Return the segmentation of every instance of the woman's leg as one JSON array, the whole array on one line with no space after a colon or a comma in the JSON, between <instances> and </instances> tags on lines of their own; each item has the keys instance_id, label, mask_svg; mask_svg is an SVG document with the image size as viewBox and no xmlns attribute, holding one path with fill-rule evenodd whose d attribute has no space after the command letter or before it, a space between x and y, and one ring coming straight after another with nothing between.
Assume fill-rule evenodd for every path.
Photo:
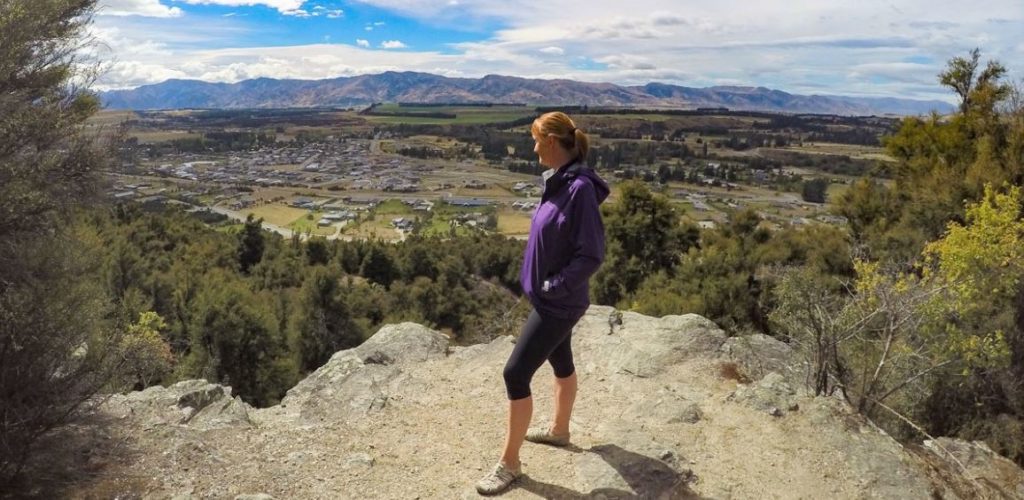
<instances>
[{"instance_id":1,"label":"woman's leg","mask_svg":"<svg viewBox=\"0 0 1024 500\"><path fill-rule=\"evenodd\" d=\"M556 435L565 435L569 433L569 423L577 391L577 377L575 372L567 377L561 378L556 376L554 380L555 384L554 399L555 399L554 418L550 433Z\"/></svg>"},{"instance_id":2,"label":"woman's leg","mask_svg":"<svg viewBox=\"0 0 1024 500\"><path fill-rule=\"evenodd\" d=\"M517 469L520 464L519 453L531 420L533 403L530 385L533 375L570 334L575 321L553 318L544 318L534 311L530 315L503 371L509 403L507 434L501 460L508 468Z\"/></svg>"},{"instance_id":3,"label":"woman's leg","mask_svg":"<svg viewBox=\"0 0 1024 500\"><path fill-rule=\"evenodd\" d=\"M568 335L549 357L549 361L554 371L554 416L552 426L549 430L550 434L559 435L569 434L569 423L578 387L577 378L573 361L571 346L571 335Z\"/></svg>"},{"instance_id":4,"label":"woman's leg","mask_svg":"<svg viewBox=\"0 0 1024 500\"><path fill-rule=\"evenodd\" d=\"M521 465L519 454L522 445L532 417L532 395L521 399L509 401L509 409L506 436L501 461L506 467L515 470L519 470Z\"/></svg>"}]
</instances>

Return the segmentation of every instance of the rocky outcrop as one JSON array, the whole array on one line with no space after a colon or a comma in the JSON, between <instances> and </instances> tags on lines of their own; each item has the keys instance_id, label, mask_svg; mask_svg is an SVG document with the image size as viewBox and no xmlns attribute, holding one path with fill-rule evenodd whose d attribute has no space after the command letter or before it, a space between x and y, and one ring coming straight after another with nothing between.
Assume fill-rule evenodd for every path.
<instances>
[{"instance_id":1,"label":"rocky outcrop","mask_svg":"<svg viewBox=\"0 0 1024 500\"><path fill-rule=\"evenodd\" d=\"M354 418L360 418L382 409L388 404L389 396L388 386L403 373L403 367L446 356L448 346L447 338L440 333L414 323L402 323L383 327L364 343L353 349L339 351L323 366L311 374L288 392L280 406L289 410L289 414L301 416L306 421L346 420Z\"/></svg>"},{"instance_id":2,"label":"rocky outcrop","mask_svg":"<svg viewBox=\"0 0 1024 500\"><path fill-rule=\"evenodd\" d=\"M861 417L839 398L813 397L802 388L802 360L785 344L764 336L730 339L710 321L693 315L656 318L594 306L575 328L572 342L581 388L570 427L574 441L566 449L526 444L522 453L526 475L504 498L890 498L911 499L1024 498L1024 471L977 443L941 439L923 446L904 446ZM95 486L110 497L124 476L146 485L126 493L149 498L254 498L258 495L286 498L476 498L472 484L497 460L503 440L507 405L500 372L516 341L511 336L468 347L449 346L443 334L418 325L407 323L384 327L360 347L342 351L290 391L279 406L253 410L230 396L230 389L197 380L112 398L104 410L121 421L120 429L137 453ZM547 423L552 407L551 370L543 366L533 381L535 422ZM742 377L724 376L729 365Z\"/></svg>"},{"instance_id":3,"label":"rocky outcrop","mask_svg":"<svg viewBox=\"0 0 1024 500\"><path fill-rule=\"evenodd\" d=\"M250 413L253 409L238 397L232 397L230 387L209 383L204 380L189 380L180 382L169 387L155 386L139 392L133 392L126 395L114 394L105 404L108 411L131 415L146 429L164 425L188 425L209 429L229 427L251 427Z\"/></svg>"}]
</instances>

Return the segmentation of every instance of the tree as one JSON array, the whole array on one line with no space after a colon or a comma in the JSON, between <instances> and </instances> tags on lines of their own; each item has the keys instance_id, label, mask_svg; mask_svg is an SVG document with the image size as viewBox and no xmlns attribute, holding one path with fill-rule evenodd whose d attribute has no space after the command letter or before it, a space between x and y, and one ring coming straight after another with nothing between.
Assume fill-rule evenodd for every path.
<instances>
[{"instance_id":1,"label":"tree","mask_svg":"<svg viewBox=\"0 0 1024 500\"><path fill-rule=\"evenodd\" d=\"M357 346L363 339L363 332L353 320L344 291L340 284L341 274L336 270L319 266L314 268L304 282L300 294L300 302L294 318L295 323L291 337L292 351L298 355L300 369L305 372L314 370L323 365L336 351Z\"/></svg>"},{"instance_id":2,"label":"tree","mask_svg":"<svg viewBox=\"0 0 1024 500\"><path fill-rule=\"evenodd\" d=\"M264 250L264 237L262 227L262 218L255 219L253 215L249 214L246 219L243 229L239 235L238 254L238 259L242 272L248 274L249 270L262 259Z\"/></svg>"},{"instance_id":3,"label":"tree","mask_svg":"<svg viewBox=\"0 0 1024 500\"><path fill-rule=\"evenodd\" d=\"M1006 97L1011 88L998 82L1005 75L1006 71L1005 67L997 61L989 61L982 72L977 73L980 56L980 49L976 48L970 51L969 58L955 57L948 62L946 69L938 75L940 83L952 89L961 98L960 113L965 115L972 111L976 106L989 107Z\"/></svg>"},{"instance_id":4,"label":"tree","mask_svg":"<svg viewBox=\"0 0 1024 500\"><path fill-rule=\"evenodd\" d=\"M600 304L615 304L636 290L644 278L663 270L669 271L678 263L681 256L687 249L696 244L698 231L695 226L681 223L679 214L664 196L652 193L645 184L635 181L622 183L618 201L602 208L608 244L606 261L595 277L595 297Z\"/></svg>"},{"instance_id":5,"label":"tree","mask_svg":"<svg viewBox=\"0 0 1024 500\"><path fill-rule=\"evenodd\" d=\"M274 404L282 397L290 382L285 353L285 342L272 309L266 307L265 301L252 292L245 282L227 270L215 268L202 278L203 287L197 289L195 298L190 304L189 326L190 342L188 354L179 368L179 374L186 378L203 378L234 387L238 395L248 403L258 406Z\"/></svg>"},{"instance_id":6,"label":"tree","mask_svg":"<svg viewBox=\"0 0 1024 500\"><path fill-rule=\"evenodd\" d=\"M976 48L968 58L952 58L938 79L961 98L960 111L948 117L905 118L896 133L884 139L885 150L898 161L892 169L895 184L890 188L875 188L885 199L867 196L866 184L857 185L840 200L840 212L855 215L859 242L869 248L873 257L907 262L919 256L924 244L940 237L949 221L963 222L965 204L979 200L983 195L985 184L1024 183L1024 139L1021 139L1020 108L1012 106L1013 89L1001 81L1007 71L999 62L990 61L983 71L978 68L980 53Z\"/></svg>"},{"instance_id":7,"label":"tree","mask_svg":"<svg viewBox=\"0 0 1024 500\"><path fill-rule=\"evenodd\" d=\"M168 344L162 337L160 331L167 326L163 319L157 314L151 311L140 314L138 321L129 326L128 330L122 341L122 347L130 377L127 381L128 386L140 390L158 382L169 373L173 365L174 357Z\"/></svg>"},{"instance_id":8,"label":"tree","mask_svg":"<svg viewBox=\"0 0 1024 500\"><path fill-rule=\"evenodd\" d=\"M815 178L804 182L802 186L802 198L804 201L816 203L825 203L827 198L827 191L829 184L828 179Z\"/></svg>"},{"instance_id":9,"label":"tree","mask_svg":"<svg viewBox=\"0 0 1024 500\"><path fill-rule=\"evenodd\" d=\"M384 244L378 243L373 243L363 259L360 269L360 275L368 279L385 287L388 287L398 274L393 260Z\"/></svg>"},{"instance_id":10,"label":"tree","mask_svg":"<svg viewBox=\"0 0 1024 500\"><path fill-rule=\"evenodd\" d=\"M0 217L0 345L0 483L20 472L39 437L75 416L101 387L118 374L117 329L106 321L108 306L96 275L96 240L75 230L72 218L78 207L92 200L98 183L95 173L104 163L104 152L93 136L84 133L84 121L98 109L99 99L78 85L90 83L94 66L78 57L86 42L83 36L94 9L94 0L42 0L35 2L4 2L0 12Z\"/></svg>"},{"instance_id":11,"label":"tree","mask_svg":"<svg viewBox=\"0 0 1024 500\"><path fill-rule=\"evenodd\" d=\"M1024 347L1017 306L1024 281L1024 220L1020 212L1024 197L1019 187L1010 188L1003 194L989 188L981 202L967 206L967 224L950 223L948 234L925 247L921 269L907 273L894 266L887 269L877 262L858 261L856 281L838 292L805 267L786 274L778 289L778 306L771 314L772 321L793 340L808 357L808 384L818 395L840 390L856 409L898 435L906 435L902 428L913 416L935 432L965 434L973 438L1007 437L994 426L981 426L977 423L1000 421L1020 426L1024 409L1019 402L1023 393L1015 360L1024 359ZM997 440L994 445L1017 460L1024 458L1024 447Z\"/></svg>"}]
</instances>

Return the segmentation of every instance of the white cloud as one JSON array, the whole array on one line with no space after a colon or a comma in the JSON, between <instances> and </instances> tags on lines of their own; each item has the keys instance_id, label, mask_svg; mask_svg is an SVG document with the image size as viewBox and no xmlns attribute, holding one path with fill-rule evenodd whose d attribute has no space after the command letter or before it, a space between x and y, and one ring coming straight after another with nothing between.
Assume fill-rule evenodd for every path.
<instances>
[{"instance_id":1,"label":"white cloud","mask_svg":"<svg viewBox=\"0 0 1024 500\"><path fill-rule=\"evenodd\" d=\"M615 69L638 70L649 70L658 69L655 65L651 63L647 57L625 54L627 55L611 55L594 59L600 63L605 64L610 68Z\"/></svg>"},{"instance_id":2,"label":"white cloud","mask_svg":"<svg viewBox=\"0 0 1024 500\"><path fill-rule=\"evenodd\" d=\"M396 49L407 48L407 45L402 42L398 40L388 40L381 43L379 47L386 49Z\"/></svg>"},{"instance_id":3,"label":"white cloud","mask_svg":"<svg viewBox=\"0 0 1024 500\"><path fill-rule=\"evenodd\" d=\"M356 45L360 47L368 48L370 47L370 43L368 40L364 39L357 39L356 41Z\"/></svg>"},{"instance_id":4,"label":"white cloud","mask_svg":"<svg viewBox=\"0 0 1024 500\"><path fill-rule=\"evenodd\" d=\"M188 4L195 5L219 5L236 7L261 5L276 9L283 14L288 14L299 10L307 0L175 0L178 1L183 1Z\"/></svg>"},{"instance_id":5,"label":"white cloud","mask_svg":"<svg viewBox=\"0 0 1024 500\"><path fill-rule=\"evenodd\" d=\"M305 10L301 9L296 9L294 10L289 10L281 11L282 15L292 16L302 18L306 18L314 16L318 16L320 14L312 14Z\"/></svg>"},{"instance_id":6,"label":"white cloud","mask_svg":"<svg viewBox=\"0 0 1024 500\"><path fill-rule=\"evenodd\" d=\"M546 54L553 55L564 55L565 51L562 48L554 46L550 46L540 49L539 48L539 52Z\"/></svg>"},{"instance_id":7,"label":"white cloud","mask_svg":"<svg viewBox=\"0 0 1024 500\"><path fill-rule=\"evenodd\" d=\"M170 17L178 17L183 15L183 11L177 7L169 7L161 4L159 0L103 0L99 5L99 15L122 16Z\"/></svg>"},{"instance_id":8,"label":"white cloud","mask_svg":"<svg viewBox=\"0 0 1024 500\"><path fill-rule=\"evenodd\" d=\"M342 17L344 15L344 11L341 9L336 9L332 10L327 10L326 12L326 16L331 19L334 19Z\"/></svg>"}]
</instances>

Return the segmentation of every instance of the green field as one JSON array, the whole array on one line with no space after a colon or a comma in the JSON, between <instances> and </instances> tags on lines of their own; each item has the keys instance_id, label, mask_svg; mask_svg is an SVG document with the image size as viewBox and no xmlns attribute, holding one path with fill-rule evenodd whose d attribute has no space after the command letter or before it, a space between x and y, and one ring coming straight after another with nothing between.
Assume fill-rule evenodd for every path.
<instances>
[{"instance_id":1,"label":"green field","mask_svg":"<svg viewBox=\"0 0 1024 500\"><path fill-rule=\"evenodd\" d=\"M532 215L532 211L503 210L498 213L498 232L507 236L526 235L529 233Z\"/></svg>"},{"instance_id":2,"label":"green field","mask_svg":"<svg viewBox=\"0 0 1024 500\"><path fill-rule=\"evenodd\" d=\"M534 107L501 106L485 107L463 106L424 107L414 106L399 106L395 104L384 104L375 108L375 111L383 113L446 113L455 114L457 118L441 118L405 116L361 116L370 122L390 124L480 124L506 122L535 115Z\"/></svg>"},{"instance_id":3,"label":"green field","mask_svg":"<svg viewBox=\"0 0 1024 500\"><path fill-rule=\"evenodd\" d=\"M295 220L286 227L295 233L302 234L309 232L314 235L327 236L335 234L337 230L335 226L320 227L317 223L320 219L322 212L316 211L303 216Z\"/></svg>"},{"instance_id":4,"label":"green field","mask_svg":"<svg viewBox=\"0 0 1024 500\"><path fill-rule=\"evenodd\" d=\"M127 110L101 110L89 118L85 123L89 126L116 126L127 120L137 118L137 116L134 112Z\"/></svg>"},{"instance_id":5,"label":"green field","mask_svg":"<svg viewBox=\"0 0 1024 500\"><path fill-rule=\"evenodd\" d=\"M202 134L181 130L166 130L164 131L150 131L144 132L134 131L129 133L127 137L133 137L137 138L140 144L149 144L174 140L176 139L201 138Z\"/></svg>"},{"instance_id":6,"label":"green field","mask_svg":"<svg viewBox=\"0 0 1024 500\"><path fill-rule=\"evenodd\" d=\"M268 204L241 211L245 215L251 214L257 218L261 218L268 223L283 227L287 226L299 219L304 217L309 211L305 209L297 208L275 203L273 204Z\"/></svg>"}]
</instances>

